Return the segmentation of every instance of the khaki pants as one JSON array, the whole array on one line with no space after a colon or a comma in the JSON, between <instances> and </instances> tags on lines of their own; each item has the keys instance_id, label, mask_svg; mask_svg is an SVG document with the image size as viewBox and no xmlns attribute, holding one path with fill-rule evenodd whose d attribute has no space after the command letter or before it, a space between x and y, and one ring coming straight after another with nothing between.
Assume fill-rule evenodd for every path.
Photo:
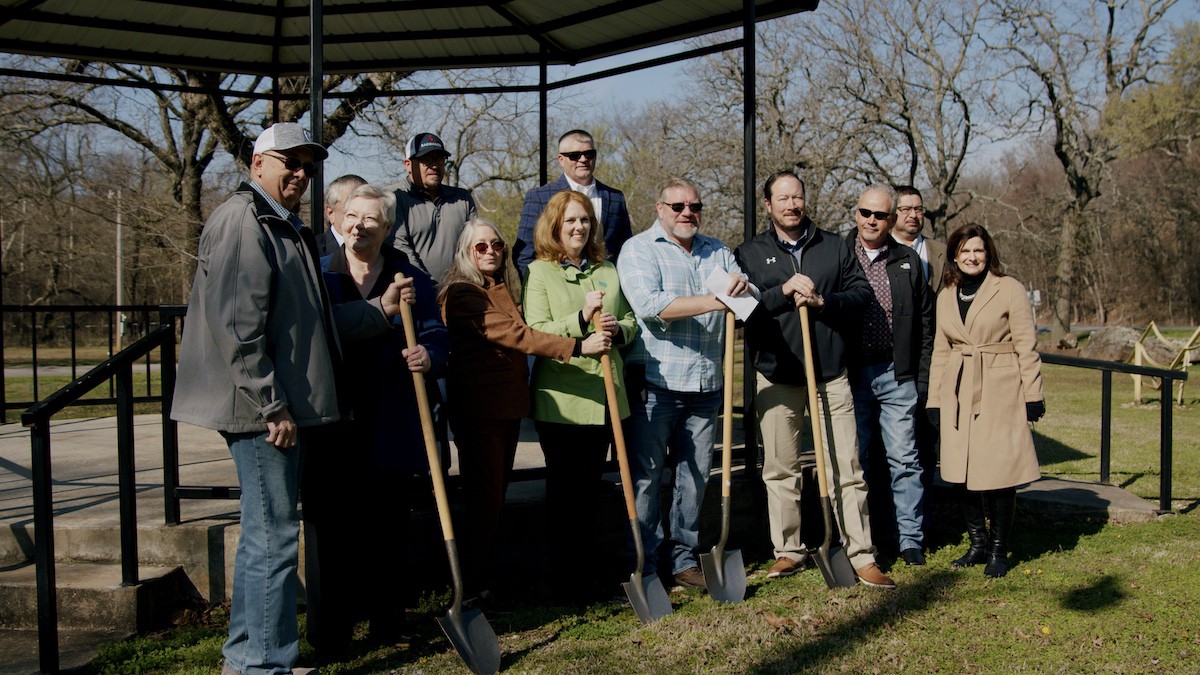
<instances>
[{"instance_id":1,"label":"khaki pants","mask_svg":"<svg viewBox=\"0 0 1200 675\"><path fill-rule=\"evenodd\" d=\"M774 384L758 373L756 405L764 450L763 479L766 487L770 532L776 556L800 560L808 553L801 539L801 438L804 427L809 424L804 415L808 400L806 386ZM867 490L858 456L858 444L853 400L847 376L844 370L838 377L817 386L824 441L827 451L826 472L835 519L841 531L849 559L856 569L874 562L876 550L872 542L868 517Z\"/></svg>"}]
</instances>

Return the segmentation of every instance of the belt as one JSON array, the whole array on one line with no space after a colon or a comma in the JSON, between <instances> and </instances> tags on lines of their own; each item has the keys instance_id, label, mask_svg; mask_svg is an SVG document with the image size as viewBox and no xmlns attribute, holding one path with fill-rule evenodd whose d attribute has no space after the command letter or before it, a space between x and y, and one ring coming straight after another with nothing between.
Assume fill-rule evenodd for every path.
<instances>
[{"instance_id":1,"label":"belt","mask_svg":"<svg viewBox=\"0 0 1200 675\"><path fill-rule=\"evenodd\" d=\"M1003 354L1016 352L1015 345L1012 341L977 345L962 344L953 346L952 353L957 354L959 360L958 392L959 404L955 420L955 429L959 428L959 416L962 409L962 391L966 389L971 391L971 406L970 410L972 419L980 414L983 380L983 354Z\"/></svg>"}]
</instances>

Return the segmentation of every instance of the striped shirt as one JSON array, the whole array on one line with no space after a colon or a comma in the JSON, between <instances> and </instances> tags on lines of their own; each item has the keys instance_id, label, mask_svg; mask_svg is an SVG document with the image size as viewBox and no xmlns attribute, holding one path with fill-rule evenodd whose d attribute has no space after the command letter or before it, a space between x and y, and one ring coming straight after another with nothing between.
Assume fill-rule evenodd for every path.
<instances>
[{"instance_id":1,"label":"striped shirt","mask_svg":"<svg viewBox=\"0 0 1200 675\"><path fill-rule=\"evenodd\" d=\"M621 289L634 311L640 329L627 362L645 365L647 382L658 387L678 392L709 392L722 390L723 384L722 368L724 320L723 312L712 312L666 322L658 315L679 297L711 295L704 282L715 268L745 276L728 247L720 240L700 234L695 235L690 253L669 237L657 219L650 228L630 239L622 249L618 264Z\"/></svg>"}]
</instances>

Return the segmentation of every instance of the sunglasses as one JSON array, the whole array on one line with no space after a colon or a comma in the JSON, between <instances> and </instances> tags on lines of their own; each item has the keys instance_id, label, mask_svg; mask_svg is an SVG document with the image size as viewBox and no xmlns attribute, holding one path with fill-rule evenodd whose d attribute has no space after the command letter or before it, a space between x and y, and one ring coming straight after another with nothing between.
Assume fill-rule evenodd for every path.
<instances>
[{"instance_id":1,"label":"sunglasses","mask_svg":"<svg viewBox=\"0 0 1200 675\"><path fill-rule=\"evenodd\" d=\"M579 161L580 157L585 157L590 160L594 160L597 156L597 151L594 149L584 151L564 152L559 153L560 155L565 157L572 161Z\"/></svg>"},{"instance_id":2,"label":"sunglasses","mask_svg":"<svg viewBox=\"0 0 1200 675\"><path fill-rule=\"evenodd\" d=\"M279 160L288 171L294 172L303 167L306 175L310 176L314 175L317 169L316 164L312 162L303 162L298 159L281 155L272 154L264 151L264 155Z\"/></svg>"},{"instance_id":3,"label":"sunglasses","mask_svg":"<svg viewBox=\"0 0 1200 675\"><path fill-rule=\"evenodd\" d=\"M490 244L483 242L476 243L473 247L474 250L477 254L482 255L487 253L489 249L496 254L502 254L506 247L505 241L495 241Z\"/></svg>"},{"instance_id":4,"label":"sunglasses","mask_svg":"<svg viewBox=\"0 0 1200 675\"><path fill-rule=\"evenodd\" d=\"M857 210L860 216L864 218L869 218L874 217L874 219L882 221L890 218L891 214L887 212L875 211L863 208L858 208Z\"/></svg>"},{"instance_id":5,"label":"sunglasses","mask_svg":"<svg viewBox=\"0 0 1200 675\"><path fill-rule=\"evenodd\" d=\"M676 203L662 203L676 213L681 213L685 207L689 207L693 213L699 213L703 210L703 205L701 202L689 203L678 202Z\"/></svg>"}]
</instances>

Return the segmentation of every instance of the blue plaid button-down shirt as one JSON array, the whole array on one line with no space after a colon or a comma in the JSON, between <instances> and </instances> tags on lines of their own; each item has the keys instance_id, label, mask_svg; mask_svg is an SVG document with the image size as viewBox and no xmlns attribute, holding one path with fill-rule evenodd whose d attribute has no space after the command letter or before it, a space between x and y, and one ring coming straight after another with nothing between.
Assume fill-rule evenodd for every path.
<instances>
[{"instance_id":1,"label":"blue plaid button-down shirt","mask_svg":"<svg viewBox=\"0 0 1200 675\"><path fill-rule=\"evenodd\" d=\"M682 392L712 392L722 389L722 369L724 317L722 312L711 312L683 319L666 322L658 315L674 300L681 297L709 295L704 281L715 268L745 276L728 247L718 239L699 234L695 235L690 253L669 237L656 219L650 228L630 239L622 249L618 264L621 289L634 311L640 329L627 362L645 365L647 382L661 388Z\"/></svg>"},{"instance_id":2,"label":"blue plaid button-down shirt","mask_svg":"<svg viewBox=\"0 0 1200 675\"><path fill-rule=\"evenodd\" d=\"M303 226L303 222L297 214L289 210L268 194L259 184L254 181L248 181L248 183L254 191L258 193L271 207L277 216L288 221L298 230Z\"/></svg>"}]
</instances>

